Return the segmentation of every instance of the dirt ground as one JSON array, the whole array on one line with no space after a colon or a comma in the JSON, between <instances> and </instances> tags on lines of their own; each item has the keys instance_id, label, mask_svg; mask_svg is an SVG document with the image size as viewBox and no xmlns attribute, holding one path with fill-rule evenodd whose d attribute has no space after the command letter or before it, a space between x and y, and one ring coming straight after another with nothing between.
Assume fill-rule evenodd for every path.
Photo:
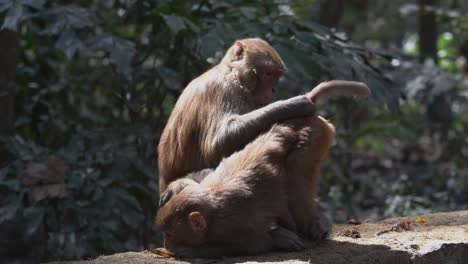
<instances>
[{"instance_id":1,"label":"dirt ground","mask_svg":"<svg viewBox=\"0 0 468 264\"><path fill-rule=\"evenodd\" d=\"M98 257L94 260L66 262L53 262L53 264L102 264L106 263L125 264L178 263L289 263L309 263L313 264L330 263L340 264L367 263L391 264L396 263L445 263L468 264L468 211L460 211L456 212L431 214L422 216L426 223L416 223L416 217L396 218L375 222L367 222L353 228L353 225L335 225L329 240L316 247L308 247L305 251L290 253L273 252L265 255L218 259L189 259L181 260L169 258L164 258L148 252L130 252ZM355 230L360 233L360 238L345 237L346 230ZM409 230L404 229L409 224Z\"/></svg>"}]
</instances>

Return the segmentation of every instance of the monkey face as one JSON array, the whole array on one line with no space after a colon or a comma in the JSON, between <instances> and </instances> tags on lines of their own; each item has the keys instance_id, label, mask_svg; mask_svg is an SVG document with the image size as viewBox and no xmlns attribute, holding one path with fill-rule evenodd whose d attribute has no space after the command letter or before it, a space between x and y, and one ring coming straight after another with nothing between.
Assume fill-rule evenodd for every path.
<instances>
[{"instance_id":1,"label":"monkey face","mask_svg":"<svg viewBox=\"0 0 468 264\"><path fill-rule=\"evenodd\" d=\"M194 246L202 244L203 239L204 230L194 230L188 221L178 221L172 225L164 230L163 229L164 235L164 246L169 252L174 252L176 246Z\"/></svg>"},{"instance_id":2,"label":"monkey face","mask_svg":"<svg viewBox=\"0 0 468 264\"><path fill-rule=\"evenodd\" d=\"M167 250L174 252L176 246L195 246L204 243L207 231L207 223L204 216L198 211L190 209L191 205L188 197L191 193L189 191L180 193L171 199L164 205L159 210L156 217L156 222L164 234L164 243Z\"/></svg>"},{"instance_id":3,"label":"monkey face","mask_svg":"<svg viewBox=\"0 0 468 264\"><path fill-rule=\"evenodd\" d=\"M283 76L283 72L275 67L270 67L264 66L259 69L256 73L257 82L256 83L257 85L254 91L254 95L258 104L262 105L266 105L272 102L276 96L277 86L279 79Z\"/></svg>"}]
</instances>

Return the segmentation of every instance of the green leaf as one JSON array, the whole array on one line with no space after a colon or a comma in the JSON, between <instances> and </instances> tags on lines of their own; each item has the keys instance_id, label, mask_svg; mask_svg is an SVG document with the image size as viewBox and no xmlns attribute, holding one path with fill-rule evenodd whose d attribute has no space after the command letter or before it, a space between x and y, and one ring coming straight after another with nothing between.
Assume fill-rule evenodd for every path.
<instances>
[{"instance_id":1,"label":"green leaf","mask_svg":"<svg viewBox=\"0 0 468 264\"><path fill-rule=\"evenodd\" d=\"M219 41L220 37L216 32L217 31L213 30L201 36L199 40L198 39L199 46L198 44L198 49L202 57L206 59L215 55L215 53L221 49L221 46Z\"/></svg>"},{"instance_id":2,"label":"green leaf","mask_svg":"<svg viewBox=\"0 0 468 264\"><path fill-rule=\"evenodd\" d=\"M149 179L154 179L155 177L156 170L151 166L147 163L140 159L135 159L133 160L132 161L133 165L137 168L139 172L143 173Z\"/></svg>"},{"instance_id":3,"label":"green leaf","mask_svg":"<svg viewBox=\"0 0 468 264\"><path fill-rule=\"evenodd\" d=\"M26 230L26 238L27 238L35 233L42 223L43 218L44 214L44 210L40 208L28 208L24 210L24 214L23 216L25 220Z\"/></svg>"},{"instance_id":4,"label":"green leaf","mask_svg":"<svg viewBox=\"0 0 468 264\"><path fill-rule=\"evenodd\" d=\"M0 208L0 223L2 223L9 220L12 220L16 214L19 208L17 205L10 205L12 204L1 207Z\"/></svg>"},{"instance_id":5,"label":"green leaf","mask_svg":"<svg viewBox=\"0 0 468 264\"><path fill-rule=\"evenodd\" d=\"M162 16L165 22L173 33L175 35L180 31L187 28L186 27L186 26L183 18L175 15L163 15L162 13L161 17Z\"/></svg>"},{"instance_id":6,"label":"green leaf","mask_svg":"<svg viewBox=\"0 0 468 264\"><path fill-rule=\"evenodd\" d=\"M26 7L31 7L37 9L41 9L44 4L44 0L23 0L7 1L3 0L5 1L0 1L0 13L8 10L8 11L4 19L3 25L2 25L1 29L8 29L16 31L19 23L26 18L29 17L30 12L27 11Z\"/></svg>"},{"instance_id":7,"label":"green leaf","mask_svg":"<svg viewBox=\"0 0 468 264\"><path fill-rule=\"evenodd\" d=\"M125 213L121 215L124 222L129 226L135 229L142 224L144 220L144 216L138 211L132 210L134 209L127 207L129 206L124 206L122 211L125 212Z\"/></svg>"},{"instance_id":8,"label":"green leaf","mask_svg":"<svg viewBox=\"0 0 468 264\"><path fill-rule=\"evenodd\" d=\"M140 211L142 211L142 209L137 199L134 198L127 190L118 188L119 189L115 188L113 191L116 196L122 201L129 205L130 206L135 210Z\"/></svg>"},{"instance_id":9,"label":"green leaf","mask_svg":"<svg viewBox=\"0 0 468 264\"><path fill-rule=\"evenodd\" d=\"M239 9L242 15L248 19L251 20L255 18L256 18L257 9L253 7L241 7Z\"/></svg>"},{"instance_id":10,"label":"green leaf","mask_svg":"<svg viewBox=\"0 0 468 264\"><path fill-rule=\"evenodd\" d=\"M60 33L66 26L66 20L62 19L57 19L57 20L49 22L44 30L40 31L39 34L44 35L55 35Z\"/></svg>"},{"instance_id":11,"label":"green leaf","mask_svg":"<svg viewBox=\"0 0 468 264\"><path fill-rule=\"evenodd\" d=\"M137 199L134 198L127 190L120 188L115 188L111 189L106 189L106 198L108 205L112 210L114 214L121 216L123 221L128 225L133 228L135 228L142 224L144 217L142 214L142 209Z\"/></svg>"},{"instance_id":12,"label":"green leaf","mask_svg":"<svg viewBox=\"0 0 468 264\"><path fill-rule=\"evenodd\" d=\"M77 6L78 5L66 5L65 6L59 5L46 9L38 14L37 16L43 19L47 22L47 27L39 34L50 35L54 35L59 33L63 30L80 29L87 27L90 27L94 25L93 18L93 14L88 9Z\"/></svg>"},{"instance_id":13,"label":"green leaf","mask_svg":"<svg viewBox=\"0 0 468 264\"><path fill-rule=\"evenodd\" d=\"M7 167L3 168L1 168L0 171L0 182L3 182L4 181L7 174L8 174L9 168Z\"/></svg>"},{"instance_id":14,"label":"green leaf","mask_svg":"<svg viewBox=\"0 0 468 264\"><path fill-rule=\"evenodd\" d=\"M135 53L134 43L130 41L111 35L104 34L91 39L87 42L94 44L95 48L102 49L109 52L110 56L109 56L111 63L117 67L118 72L124 75L127 80L131 80L132 67L131 66L132 59Z\"/></svg>"},{"instance_id":15,"label":"green leaf","mask_svg":"<svg viewBox=\"0 0 468 264\"><path fill-rule=\"evenodd\" d=\"M23 5L26 5L32 7L36 9L40 9L44 6L45 2L45 0L23 0Z\"/></svg>"},{"instance_id":16,"label":"green leaf","mask_svg":"<svg viewBox=\"0 0 468 264\"><path fill-rule=\"evenodd\" d=\"M201 31L200 27L199 27L193 22L187 18L183 18L185 24L194 32L198 35L199 33L200 35L200 29Z\"/></svg>"},{"instance_id":17,"label":"green leaf","mask_svg":"<svg viewBox=\"0 0 468 264\"><path fill-rule=\"evenodd\" d=\"M73 58L73 57L76 53L83 45L80 39L77 38L75 33L73 32L75 31L67 30L63 32L62 33L56 43L56 47L64 53L69 60Z\"/></svg>"},{"instance_id":18,"label":"green leaf","mask_svg":"<svg viewBox=\"0 0 468 264\"><path fill-rule=\"evenodd\" d=\"M0 0L0 13L2 13L7 10L13 5L14 1L15 0Z\"/></svg>"},{"instance_id":19,"label":"green leaf","mask_svg":"<svg viewBox=\"0 0 468 264\"><path fill-rule=\"evenodd\" d=\"M1 30L8 29L15 31L17 30L18 24L21 20L22 17L24 13L23 5L19 2L15 2L15 3L11 5L4 19L3 26L2 24Z\"/></svg>"}]
</instances>

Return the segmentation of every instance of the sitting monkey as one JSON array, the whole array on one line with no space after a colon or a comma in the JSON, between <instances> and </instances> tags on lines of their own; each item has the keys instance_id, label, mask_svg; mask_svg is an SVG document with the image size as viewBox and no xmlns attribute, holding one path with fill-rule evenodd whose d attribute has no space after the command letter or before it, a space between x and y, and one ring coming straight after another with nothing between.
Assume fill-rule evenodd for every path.
<instances>
[{"instance_id":1,"label":"sitting monkey","mask_svg":"<svg viewBox=\"0 0 468 264\"><path fill-rule=\"evenodd\" d=\"M285 183L287 187L288 212L280 218L280 225L300 235L301 237L313 242L319 241L327 236L331 225L327 219L318 209L315 199L316 195L316 190L320 173L320 167L332 143L334 132L334 126L315 113L305 118L309 124L307 138L301 148L297 148L287 156L284 168L287 175ZM314 103L321 99L336 96L367 96L370 92L366 85L361 83L346 81L332 81L321 83L306 95ZM162 207L175 195L183 190L186 186L195 186L214 170L206 169L199 172L191 173L185 177L171 183L161 195L159 206ZM234 171L240 168L233 168Z\"/></svg>"}]
</instances>

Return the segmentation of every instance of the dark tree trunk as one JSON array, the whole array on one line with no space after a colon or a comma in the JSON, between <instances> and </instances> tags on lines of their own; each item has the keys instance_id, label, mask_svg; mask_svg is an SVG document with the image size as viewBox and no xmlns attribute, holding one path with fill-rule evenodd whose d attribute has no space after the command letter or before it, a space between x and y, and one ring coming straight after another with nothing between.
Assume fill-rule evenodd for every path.
<instances>
[{"instance_id":1,"label":"dark tree trunk","mask_svg":"<svg viewBox=\"0 0 468 264\"><path fill-rule=\"evenodd\" d=\"M332 28L337 28L343 14L344 8L344 0L327 0L322 3L322 4L320 8L320 12L319 23L327 27Z\"/></svg>"},{"instance_id":2,"label":"dark tree trunk","mask_svg":"<svg viewBox=\"0 0 468 264\"><path fill-rule=\"evenodd\" d=\"M421 62L428 58L433 59L437 64L437 40L438 36L435 9L435 0L419 0L419 58Z\"/></svg>"},{"instance_id":3,"label":"dark tree trunk","mask_svg":"<svg viewBox=\"0 0 468 264\"><path fill-rule=\"evenodd\" d=\"M16 70L18 63L20 51L20 42L19 33L9 30L0 30L0 135L9 135L13 133L14 127L14 106L15 84L15 80ZM3 25L3 16L0 16L0 25Z\"/></svg>"}]
</instances>

